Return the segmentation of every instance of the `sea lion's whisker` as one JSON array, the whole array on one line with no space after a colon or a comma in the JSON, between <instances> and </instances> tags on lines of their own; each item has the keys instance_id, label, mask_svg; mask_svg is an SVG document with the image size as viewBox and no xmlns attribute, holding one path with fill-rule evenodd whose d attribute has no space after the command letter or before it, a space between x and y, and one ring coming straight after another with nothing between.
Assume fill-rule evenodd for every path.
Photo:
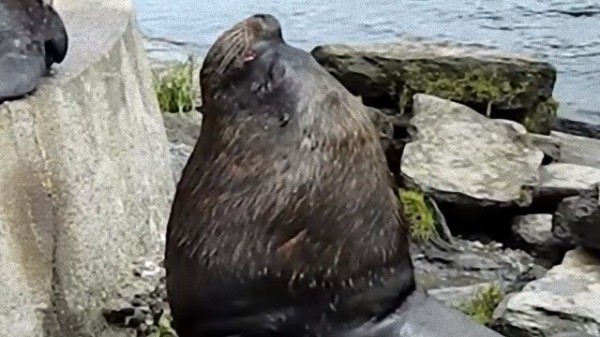
<instances>
[{"instance_id":1,"label":"sea lion's whisker","mask_svg":"<svg viewBox=\"0 0 600 337\"><path fill-rule=\"evenodd\" d=\"M224 54L217 70L217 74L223 74L228 67L234 62L235 58L241 54L245 50L246 46L238 42L232 45L232 47L227 50Z\"/></svg>"}]
</instances>

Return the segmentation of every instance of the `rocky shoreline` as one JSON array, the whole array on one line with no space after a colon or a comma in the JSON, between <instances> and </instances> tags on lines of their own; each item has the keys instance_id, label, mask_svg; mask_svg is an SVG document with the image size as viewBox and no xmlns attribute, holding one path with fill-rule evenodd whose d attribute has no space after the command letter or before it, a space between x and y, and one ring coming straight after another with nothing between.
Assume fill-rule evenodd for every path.
<instances>
[{"instance_id":1,"label":"rocky shoreline","mask_svg":"<svg viewBox=\"0 0 600 337\"><path fill-rule=\"evenodd\" d=\"M558 103L551 97L557 72L552 65L527 58L502 54L490 49L410 41L395 44L355 46L339 45L319 46L312 51L313 56L344 85L370 107L373 121L380 130L389 165L401 186L422 193L428 201L422 212L432 212L438 235L426 242L414 242L412 248L418 281L434 296L451 306L462 308L484 288L494 285L501 294L488 318L481 322L509 337L546 336L569 332L571 336L600 336L600 132L598 126L577 124L556 117ZM128 328L138 336L168 336L168 308L164 286L164 271L159 262L149 260L136 267L143 291L127 294L104 314L111 324ZM193 111L163 114L172 155L173 179L177 181L200 132L201 113Z\"/></svg>"}]
</instances>

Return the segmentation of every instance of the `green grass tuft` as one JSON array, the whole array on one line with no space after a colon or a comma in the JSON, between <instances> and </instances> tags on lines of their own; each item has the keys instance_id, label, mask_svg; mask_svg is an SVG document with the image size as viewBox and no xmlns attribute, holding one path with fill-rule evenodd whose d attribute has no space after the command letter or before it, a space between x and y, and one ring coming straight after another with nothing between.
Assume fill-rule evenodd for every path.
<instances>
[{"instance_id":1,"label":"green grass tuft","mask_svg":"<svg viewBox=\"0 0 600 337\"><path fill-rule=\"evenodd\" d=\"M425 201L425 198L423 193L417 190L400 189L399 196L403 206L404 212L408 219L410 224L410 234L412 239L417 242L426 242L432 239L437 233L434 216L433 213Z\"/></svg>"},{"instance_id":2,"label":"green grass tuft","mask_svg":"<svg viewBox=\"0 0 600 337\"><path fill-rule=\"evenodd\" d=\"M160 109L164 112L188 112L195 108L195 103L194 76L194 58L190 56L187 61L179 63L163 71L154 74L154 78L153 82L155 91L157 96Z\"/></svg>"},{"instance_id":3,"label":"green grass tuft","mask_svg":"<svg viewBox=\"0 0 600 337\"><path fill-rule=\"evenodd\" d=\"M469 301L460 306L459 309L471 317L476 321L483 325L487 324L491 321L493 312L503 298L504 296L502 289L496 285L491 285L481 290Z\"/></svg>"}]
</instances>

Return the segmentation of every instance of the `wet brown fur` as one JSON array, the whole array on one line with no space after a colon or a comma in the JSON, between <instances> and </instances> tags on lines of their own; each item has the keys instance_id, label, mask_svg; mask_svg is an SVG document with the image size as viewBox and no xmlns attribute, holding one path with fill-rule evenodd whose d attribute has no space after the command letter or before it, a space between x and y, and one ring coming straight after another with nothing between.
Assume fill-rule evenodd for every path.
<instances>
[{"instance_id":1,"label":"wet brown fur","mask_svg":"<svg viewBox=\"0 0 600 337\"><path fill-rule=\"evenodd\" d=\"M282 333L287 336L317 335L330 328L327 319L352 320L368 319L387 310L415 287L408 249L407 231L396 196L394 183L387 166L377 133L361 102L304 52L282 48L282 61L271 61L275 68L270 86L258 93L247 88L252 84L237 81L235 75L245 67L244 57L263 39L284 44L278 23L272 19L249 17L220 36L208 53L201 70L201 82L205 114L200 137L179 181L168 226L166 258L168 296L180 337L207 336L224 336L245 331L241 336L273 336Z\"/></svg>"}]
</instances>

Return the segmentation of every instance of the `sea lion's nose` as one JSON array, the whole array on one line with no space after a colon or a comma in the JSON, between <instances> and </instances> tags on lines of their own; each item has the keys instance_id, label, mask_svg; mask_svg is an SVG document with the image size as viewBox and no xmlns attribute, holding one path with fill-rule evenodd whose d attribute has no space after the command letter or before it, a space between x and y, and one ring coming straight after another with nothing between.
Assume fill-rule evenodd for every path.
<instances>
[{"instance_id":1,"label":"sea lion's nose","mask_svg":"<svg viewBox=\"0 0 600 337\"><path fill-rule=\"evenodd\" d=\"M274 23L279 21L271 14L263 13L256 13L258 14L254 14L252 17L263 21L264 22Z\"/></svg>"},{"instance_id":2,"label":"sea lion's nose","mask_svg":"<svg viewBox=\"0 0 600 337\"><path fill-rule=\"evenodd\" d=\"M258 13L251 16L252 19L256 20L261 23L262 28L270 32L275 33L275 35L281 37L281 28L280 24L278 20L274 15L266 13Z\"/></svg>"},{"instance_id":3,"label":"sea lion's nose","mask_svg":"<svg viewBox=\"0 0 600 337\"><path fill-rule=\"evenodd\" d=\"M267 14L257 14L253 15L253 18L261 19L262 20L266 20L267 16Z\"/></svg>"}]
</instances>

